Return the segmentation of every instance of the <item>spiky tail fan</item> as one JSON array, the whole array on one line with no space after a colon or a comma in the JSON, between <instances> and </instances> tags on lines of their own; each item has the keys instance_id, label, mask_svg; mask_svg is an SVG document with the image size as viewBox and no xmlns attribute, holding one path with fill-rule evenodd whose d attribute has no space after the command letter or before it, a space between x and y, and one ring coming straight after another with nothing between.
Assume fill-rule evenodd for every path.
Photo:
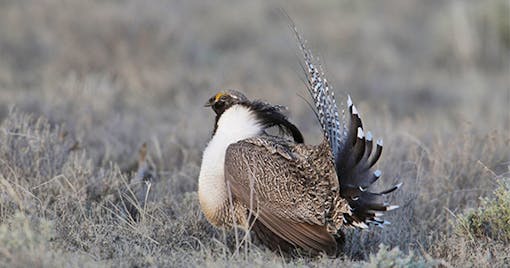
<instances>
[{"instance_id":1,"label":"spiky tail fan","mask_svg":"<svg viewBox=\"0 0 510 268\"><path fill-rule=\"evenodd\" d=\"M389 223L378 218L386 211L398 208L398 206L392 206L381 200L383 195L390 193L399 188L400 184L379 193L371 192L367 189L382 175L380 170L372 171L372 167L378 160L382 152L383 141L378 139L374 150L371 132L364 133L361 118L349 95L347 102L349 122L347 125L343 110L341 121L333 92L330 88L320 65L316 64L310 51L294 25L292 25L304 57L304 70L306 74L308 90L313 100L317 116L326 139L331 147L340 187L340 196L347 200L351 209L351 213L344 213L344 223L349 226L354 226L366 229L368 223L373 223L380 226Z\"/></svg>"}]
</instances>

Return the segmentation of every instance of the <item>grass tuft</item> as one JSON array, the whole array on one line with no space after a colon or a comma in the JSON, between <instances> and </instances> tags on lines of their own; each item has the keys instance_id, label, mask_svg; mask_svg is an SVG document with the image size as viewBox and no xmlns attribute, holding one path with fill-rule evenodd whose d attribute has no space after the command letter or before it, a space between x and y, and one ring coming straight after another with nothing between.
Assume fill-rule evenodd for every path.
<instances>
[{"instance_id":1,"label":"grass tuft","mask_svg":"<svg viewBox=\"0 0 510 268\"><path fill-rule=\"evenodd\" d=\"M433 259L429 257L423 257L415 255L412 251L408 254L406 254L397 247L391 249L387 246L380 243L378 252L370 255L369 260L365 263L359 265L359 267L379 268L392 267L411 267L415 268L430 267L438 267L442 262L438 260Z\"/></svg>"}]
</instances>

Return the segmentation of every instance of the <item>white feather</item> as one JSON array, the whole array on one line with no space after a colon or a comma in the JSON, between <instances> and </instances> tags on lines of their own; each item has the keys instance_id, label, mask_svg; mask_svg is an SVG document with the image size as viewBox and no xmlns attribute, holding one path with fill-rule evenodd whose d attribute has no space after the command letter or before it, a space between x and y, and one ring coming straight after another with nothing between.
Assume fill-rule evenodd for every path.
<instances>
[{"instance_id":1,"label":"white feather","mask_svg":"<svg viewBox=\"0 0 510 268\"><path fill-rule=\"evenodd\" d=\"M383 144L383 140L384 139L380 138L377 140L377 144L381 146L382 148Z\"/></svg>"},{"instance_id":2,"label":"white feather","mask_svg":"<svg viewBox=\"0 0 510 268\"><path fill-rule=\"evenodd\" d=\"M227 190L224 177L224 162L226 150L229 145L244 139L259 135L264 129L257 119L255 114L248 108L240 105L235 105L225 111L221 116L217 123L218 124L216 132L208 144L203 153L202 162L199 176L198 187L199 200L203 210L207 217L209 213L213 214L224 205L224 201L228 200Z\"/></svg>"},{"instance_id":3,"label":"white feather","mask_svg":"<svg viewBox=\"0 0 510 268\"><path fill-rule=\"evenodd\" d=\"M364 135L363 129L360 127L358 127L358 131L357 135L359 139L363 139Z\"/></svg>"},{"instance_id":4,"label":"white feather","mask_svg":"<svg viewBox=\"0 0 510 268\"><path fill-rule=\"evenodd\" d=\"M389 211L394 210L399 208L399 206L397 205L390 205L392 206L387 206L386 209L386 211Z\"/></svg>"},{"instance_id":5,"label":"white feather","mask_svg":"<svg viewBox=\"0 0 510 268\"><path fill-rule=\"evenodd\" d=\"M371 141L372 139L372 134L369 130L366 135L366 137L367 141Z\"/></svg>"},{"instance_id":6,"label":"white feather","mask_svg":"<svg viewBox=\"0 0 510 268\"><path fill-rule=\"evenodd\" d=\"M352 114L358 114L358 111L354 105L352 105Z\"/></svg>"},{"instance_id":7,"label":"white feather","mask_svg":"<svg viewBox=\"0 0 510 268\"><path fill-rule=\"evenodd\" d=\"M368 225L365 223L363 222L359 222L355 221L354 220L353 225L359 228L364 229L368 228Z\"/></svg>"}]
</instances>

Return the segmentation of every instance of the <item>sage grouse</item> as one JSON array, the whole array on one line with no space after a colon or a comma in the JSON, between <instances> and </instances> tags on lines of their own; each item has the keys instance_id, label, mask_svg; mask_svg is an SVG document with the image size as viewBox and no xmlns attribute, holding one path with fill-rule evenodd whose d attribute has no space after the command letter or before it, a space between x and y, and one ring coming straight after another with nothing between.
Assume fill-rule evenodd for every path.
<instances>
[{"instance_id":1,"label":"sage grouse","mask_svg":"<svg viewBox=\"0 0 510 268\"><path fill-rule=\"evenodd\" d=\"M208 100L206 106L211 106L216 115L212 138L204 151L199 178L198 192L201 209L210 223L218 227L240 226L251 230L265 244L272 249L286 251L297 248L313 255L323 252L331 256L337 254L337 237L342 237L342 226L365 228L370 224L381 225L388 223L379 218L384 212L397 208L382 201L381 197L397 189L400 184L378 194L367 190L382 175L379 170L371 170L382 153L382 140L377 141L374 147L371 133L364 131L358 112L349 96L347 101L348 123L340 118L333 94L320 68L314 64L312 55L298 35L304 57L309 92L315 105L316 113L324 134L324 140L318 145L306 145L298 128L287 119L281 106L276 106L260 101L251 101L240 92L233 90L221 91ZM281 135L270 135L265 130L276 126L282 130Z\"/></svg>"}]
</instances>

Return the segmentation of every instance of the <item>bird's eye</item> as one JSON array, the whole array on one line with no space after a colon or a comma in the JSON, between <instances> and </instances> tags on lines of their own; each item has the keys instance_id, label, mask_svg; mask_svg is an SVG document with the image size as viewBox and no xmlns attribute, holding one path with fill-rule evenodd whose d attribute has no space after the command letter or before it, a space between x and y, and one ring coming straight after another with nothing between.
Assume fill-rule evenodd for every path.
<instances>
[{"instance_id":1,"label":"bird's eye","mask_svg":"<svg viewBox=\"0 0 510 268\"><path fill-rule=\"evenodd\" d=\"M220 114L224 112L226 104L224 101L220 100L219 100L215 102L212 107L216 114Z\"/></svg>"},{"instance_id":2,"label":"bird's eye","mask_svg":"<svg viewBox=\"0 0 510 268\"><path fill-rule=\"evenodd\" d=\"M225 102L223 100L219 100L214 104L215 108L221 108L225 106Z\"/></svg>"}]
</instances>

